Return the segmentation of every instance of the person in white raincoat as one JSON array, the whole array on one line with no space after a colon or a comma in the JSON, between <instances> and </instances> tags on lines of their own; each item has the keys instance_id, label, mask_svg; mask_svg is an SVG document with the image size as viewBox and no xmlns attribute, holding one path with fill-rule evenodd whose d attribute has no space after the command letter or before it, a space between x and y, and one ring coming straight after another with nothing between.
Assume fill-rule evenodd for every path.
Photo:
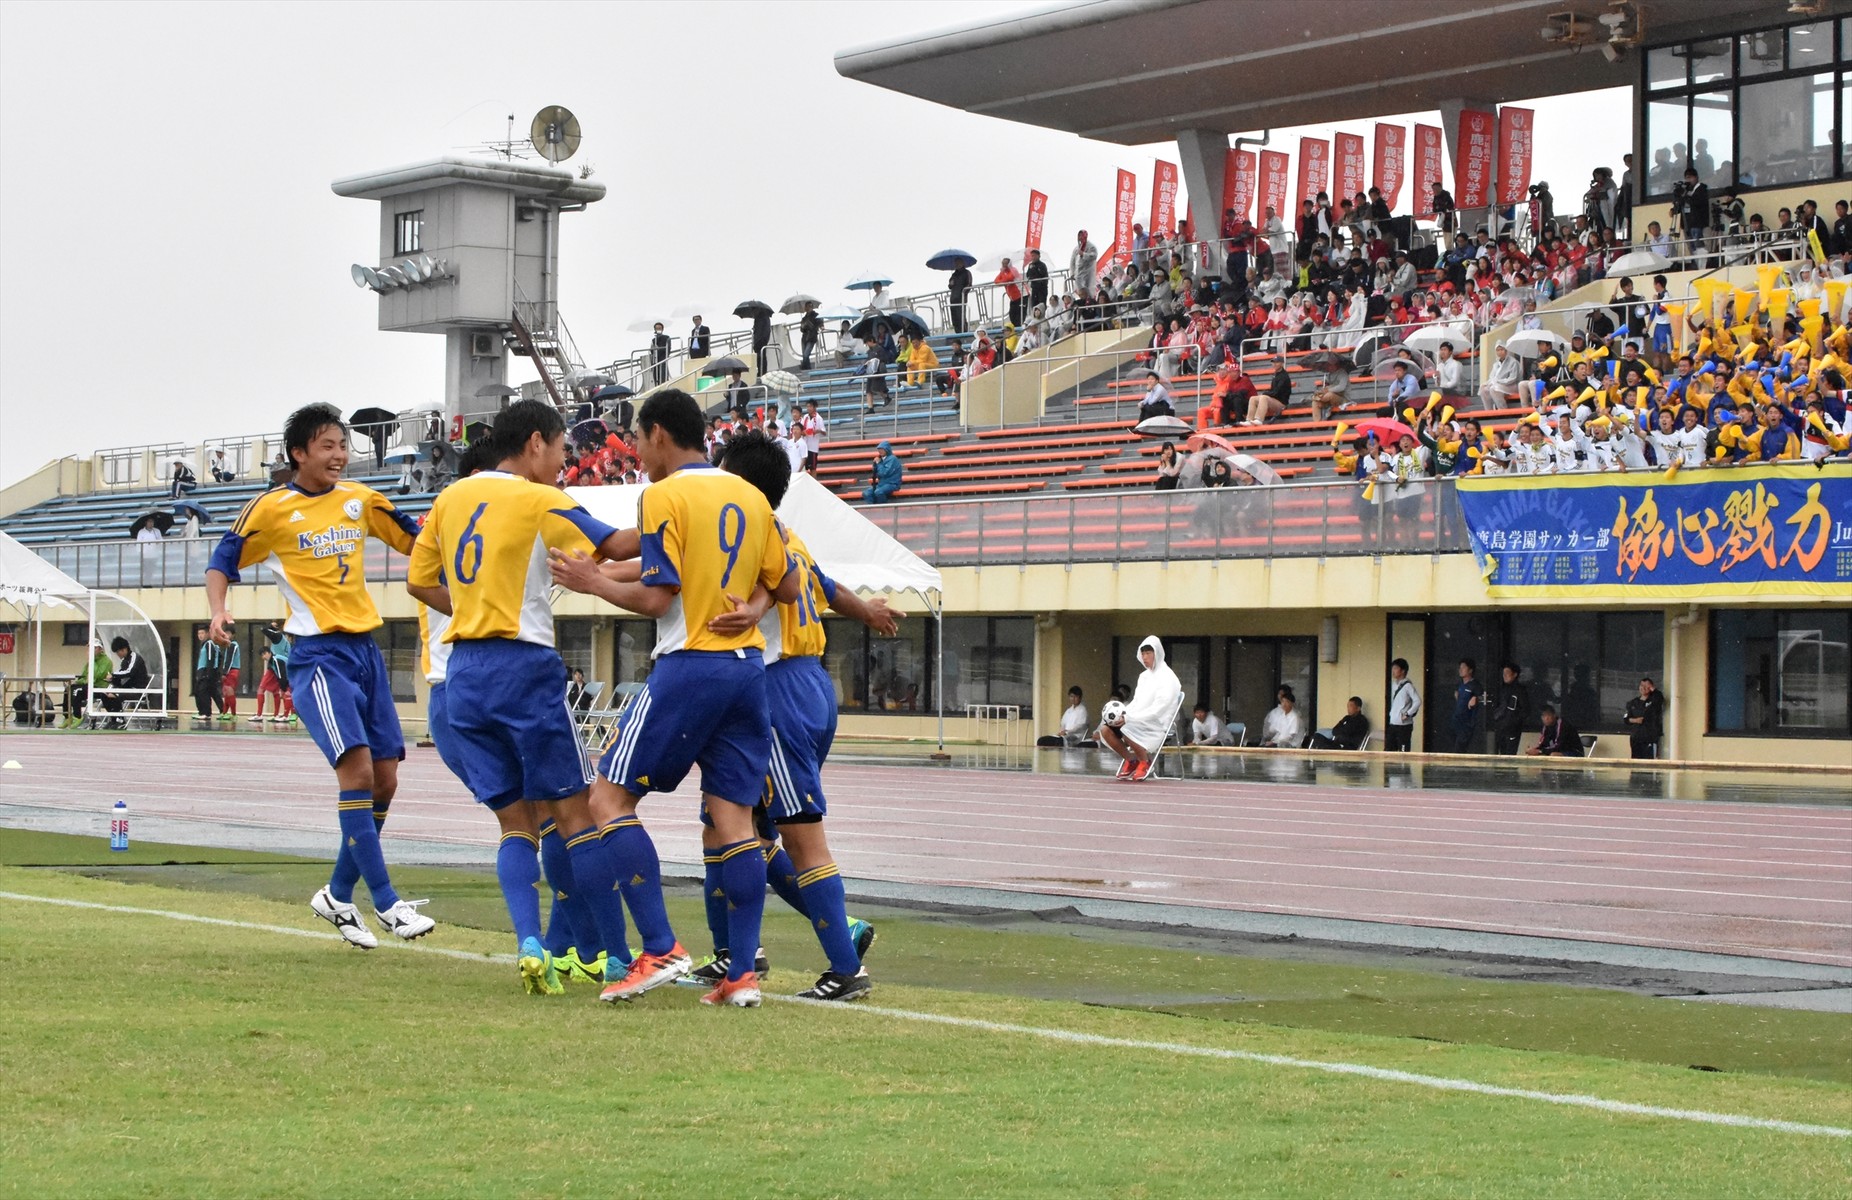
<instances>
[{"instance_id":1,"label":"person in white raincoat","mask_svg":"<svg viewBox=\"0 0 1852 1200\"><path fill-rule=\"evenodd\" d=\"M1122 724L1117 727L1101 725L1100 740L1124 760L1116 779L1142 780L1150 771L1154 755L1169 734L1181 701L1182 689L1178 677L1166 664L1162 644L1156 636L1149 636L1139 644L1138 656L1145 669L1139 677Z\"/></svg>"}]
</instances>

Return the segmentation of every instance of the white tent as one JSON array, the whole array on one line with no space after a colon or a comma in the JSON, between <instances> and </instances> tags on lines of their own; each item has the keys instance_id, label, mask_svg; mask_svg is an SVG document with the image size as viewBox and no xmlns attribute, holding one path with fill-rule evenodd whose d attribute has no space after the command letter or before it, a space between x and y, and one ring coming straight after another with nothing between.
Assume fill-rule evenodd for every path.
<instances>
[{"instance_id":1,"label":"white tent","mask_svg":"<svg viewBox=\"0 0 1852 1200\"><path fill-rule=\"evenodd\" d=\"M117 594L88 588L0 530L0 605L22 611L34 631L34 670L30 680L43 681L43 609L69 608L85 614L89 629L88 645L99 645L98 629L119 630L151 667L143 711L165 715L167 667L164 645L154 624L139 607ZM89 698L90 715L95 715L95 693ZM126 615L116 616L112 609L126 609Z\"/></svg>"},{"instance_id":2,"label":"white tent","mask_svg":"<svg viewBox=\"0 0 1852 1200\"><path fill-rule=\"evenodd\" d=\"M802 537L826 575L859 593L914 593L923 601L938 624L936 701L943 746L943 636L942 579L939 572L807 474L795 475L777 515ZM566 489L587 511L605 523L621 529L637 527L639 497L647 485L637 484Z\"/></svg>"}]
</instances>

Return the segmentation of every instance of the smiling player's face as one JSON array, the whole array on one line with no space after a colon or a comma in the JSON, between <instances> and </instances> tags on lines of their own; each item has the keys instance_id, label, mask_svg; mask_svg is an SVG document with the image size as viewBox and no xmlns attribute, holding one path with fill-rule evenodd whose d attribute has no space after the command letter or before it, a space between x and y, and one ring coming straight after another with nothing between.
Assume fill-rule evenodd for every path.
<instances>
[{"instance_id":1,"label":"smiling player's face","mask_svg":"<svg viewBox=\"0 0 1852 1200\"><path fill-rule=\"evenodd\" d=\"M348 462L349 454L345 431L338 426L330 425L319 430L300 454L297 460L299 480L306 489L313 491L330 486L340 479Z\"/></svg>"}]
</instances>

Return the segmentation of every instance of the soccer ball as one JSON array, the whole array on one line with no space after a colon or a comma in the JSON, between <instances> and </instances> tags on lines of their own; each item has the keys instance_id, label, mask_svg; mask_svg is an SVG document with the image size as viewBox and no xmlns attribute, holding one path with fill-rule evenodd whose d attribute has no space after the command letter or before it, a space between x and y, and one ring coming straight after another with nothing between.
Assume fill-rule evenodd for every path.
<instances>
[{"instance_id":1,"label":"soccer ball","mask_svg":"<svg viewBox=\"0 0 1852 1200\"><path fill-rule=\"evenodd\" d=\"M1124 703L1118 700L1110 700L1102 706L1101 714L1102 724L1116 729L1123 726L1126 715L1126 707Z\"/></svg>"}]
</instances>

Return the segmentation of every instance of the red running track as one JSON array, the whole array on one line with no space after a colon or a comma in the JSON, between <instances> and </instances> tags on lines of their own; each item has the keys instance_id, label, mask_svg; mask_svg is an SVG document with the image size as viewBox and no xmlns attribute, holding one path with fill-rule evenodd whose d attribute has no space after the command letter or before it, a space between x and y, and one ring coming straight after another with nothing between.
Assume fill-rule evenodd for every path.
<instances>
[{"instance_id":1,"label":"red running track","mask_svg":"<svg viewBox=\"0 0 1852 1200\"><path fill-rule=\"evenodd\" d=\"M827 768L833 847L848 876L929 885L955 885L1601 941L1852 966L1852 808L1399 790L1237 782L1115 783L1103 778L840 763ZM23 734L0 737L0 756L21 760L24 770L0 773L0 802L98 813L126 792L136 814L333 833L332 777L314 748L300 736L73 736ZM496 823L470 801L428 748L407 760L386 837L493 847ZM646 800L643 811L665 860L699 861L692 796Z\"/></svg>"}]
</instances>

